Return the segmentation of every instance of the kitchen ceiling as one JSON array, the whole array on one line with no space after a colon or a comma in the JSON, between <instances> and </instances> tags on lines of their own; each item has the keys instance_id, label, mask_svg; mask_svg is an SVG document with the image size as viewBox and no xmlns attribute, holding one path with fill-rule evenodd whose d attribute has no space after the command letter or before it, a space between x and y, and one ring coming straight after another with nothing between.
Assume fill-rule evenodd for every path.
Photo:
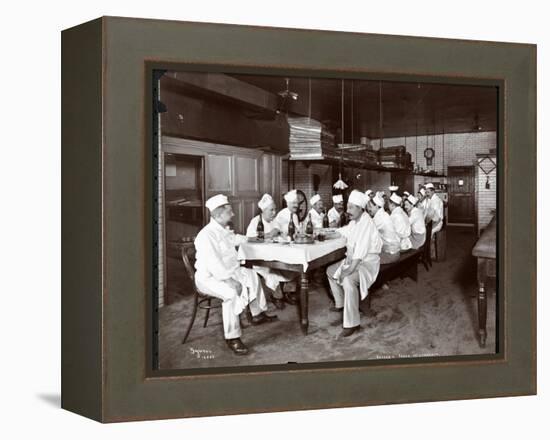
<instances>
[{"instance_id":1,"label":"kitchen ceiling","mask_svg":"<svg viewBox=\"0 0 550 440\"><path fill-rule=\"evenodd\" d=\"M372 139L408 136L481 131L493 131L497 129L497 86L480 86L382 81L346 80L344 86L344 143L358 143L361 135ZM338 79L311 79L311 116L337 131L342 124L342 82ZM290 78L289 89L299 95L297 100L291 100L287 110L291 113L309 115L309 83L307 78ZM232 77L276 95L286 89L285 77L254 75L231 75ZM380 128L380 90L382 94L382 132Z\"/></svg>"}]
</instances>

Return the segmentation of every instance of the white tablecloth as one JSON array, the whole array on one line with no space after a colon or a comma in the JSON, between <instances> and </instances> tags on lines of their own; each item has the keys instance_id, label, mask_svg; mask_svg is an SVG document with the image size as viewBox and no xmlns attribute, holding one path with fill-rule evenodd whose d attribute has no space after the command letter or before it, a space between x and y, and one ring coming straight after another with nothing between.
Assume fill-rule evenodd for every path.
<instances>
[{"instance_id":1,"label":"white tablecloth","mask_svg":"<svg viewBox=\"0 0 550 440\"><path fill-rule=\"evenodd\" d=\"M278 261L290 264L302 264L304 272L306 271L309 263L314 260L346 246L345 238L341 238L332 239L321 242L316 241L314 244L297 244L293 243L289 244L248 242L240 245L238 252L238 258L241 260L253 260Z\"/></svg>"}]
</instances>

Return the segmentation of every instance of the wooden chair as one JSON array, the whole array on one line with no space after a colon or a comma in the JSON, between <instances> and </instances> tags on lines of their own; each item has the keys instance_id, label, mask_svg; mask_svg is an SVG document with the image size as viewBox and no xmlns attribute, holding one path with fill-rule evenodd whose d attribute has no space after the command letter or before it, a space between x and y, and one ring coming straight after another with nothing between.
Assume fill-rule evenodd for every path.
<instances>
[{"instance_id":1,"label":"wooden chair","mask_svg":"<svg viewBox=\"0 0 550 440\"><path fill-rule=\"evenodd\" d=\"M190 322L185 332L182 344L185 344L192 328L199 308L206 310L203 327L206 327L209 319L210 310L216 308L221 308L222 301L221 300L205 294L196 287L195 280L195 269L194 271L195 255L196 251L193 243L184 243L181 250L182 258L187 274L191 281L193 288L193 308Z\"/></svg>"}]
</instances>

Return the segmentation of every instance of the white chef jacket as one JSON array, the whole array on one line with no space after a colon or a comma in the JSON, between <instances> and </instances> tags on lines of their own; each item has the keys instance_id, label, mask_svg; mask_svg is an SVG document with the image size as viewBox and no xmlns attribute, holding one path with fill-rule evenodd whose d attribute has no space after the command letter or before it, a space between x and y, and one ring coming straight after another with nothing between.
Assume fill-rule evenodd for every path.
<instances>
[{"instance_id":1,"label":"white chef jacket","mask_svg":"<svg viewBox=\"0 0 550 440\"><path fill-rule=\"evenodd\" d=\"M416 206L421 210L424 220L426 220L427 213L428 209L428 200L425 196L420 203Z\"/></svg>"},{"instance_id":2,"label":"white chef jacket","mask_svg":"<svg viewBox=\"0 0 550 440\"><path fill-rule=\"evenodd\" d=\"M336 230L342 236L346 238L346 259L341 262L333 277L338 279L342 270L350 264L352 260L360 259L361 261L357 267L359 276L361 299L364 299L368 293L368 289L375 281L379 271L380 265L380 254L382 247L382 240L374 223L369 214L363 213L358 221L352 220L346 225Z\"/></svg>"},{"instance_id":3,"label":"white chef jacket","mask_svg":"<svg viewBox=\"0 0 550 440\"><path fill-rule=\"evenodd\" d=\"M413 248L418 249L424 244L426 237L426 229L425 225L424 216L421 210L417 207L413 207L409 215L409 218L411 226L411 233L410 240Z\"/></svg>"},{"instance_id":4,"label":"white chef jacket","mask_svg":"<svg viewBox=\"0 0 550 440\"><path fill-rule=\"evenodd\" d=\"M324 215L323 214L319 214L316 210L312 208L309 212L310 217L314 228L322 228L323 226L323 219Z\"/></svg>"},{"instance_id":5,"label":"white chef jacket","mask_svg":"<svg viewBox=\"0 0 550 440\"><path fill-rule=\"evenodd\" d=\"M288 235L288 227L290 220L291 216L291 212L288 208L284 208L276 216L275 220L280 227L281 235ZM299 226L299 220L297 214L292 215L295 226L297 230Z\"/></svg>"},{"instance_id":6,"label":"white chef jacket","mask_svg":"<svg viewBox=\"0 0 550 440\"><path fill-rule=\"evenodd\" d=\"M329 221L329 225L330 223L337 222L339 225L340 220L340 216L341 214L337 211L335 207L332 207L327 213Z\"/></svg>"},{"instance_id":7,"label":"white chef jacket","mask_svg":"<svg viewBox=\"0 0 550 440\"><path fill-rule=\"evenodd\" d=\"M390 215L392 221L396 231L400 239L400 250L406 250L411 249L412 245L410 239L411 231L411 227L409 219L407 215L401 207L397 206L393 210Z\"/></svg>"},{"instance_id":8,"label":"white chef jacket","mask_svg":"<svg viewBox=\"0 0 550 440\"><path fill-rule=\"evenodd\" d=\"M399 253L401 241L396 231L389 214L381 207L376 213L373 219L374 222L383 242L382 251L389 254L394 254Z\"/></svg>"},{"instance_id":9,"label":"white chef jacket","mask_svg":"<svg viewBox=\"0 0 550 440\"><path fill-rule=\"evenodd\" d=\"M432 221L433 225L432 231L432 235L441 230L443 225L444 213L444 205L442 200L434 193L428 202L428 206L426 218Z\"/></svg>"},{"instance_id":10,"label":"white chef jacket","mask_svg":"<svg viewBox=\"0 0 550 440\"><path fill-rule=\"evenodd\" d=\"M246 235L247 237L251 237L253 238L257 236L257 228L258 224L261 214L252 218L247 228ZM281 230L275 218L270 222L268 222L264 219L262 219L264 227L264 233L269 233L275 229Z\"/></svg>"},{"instance_id":11,"label":"white chef jacket","mask_svg":"<svg viewBox=\"0 0 550 440\"><path fill-rule=\"evenodd\" d=\"M244 236L237 234L219 224L215 219L211 218L209 223L200 231L195 239L196 257L195 266L196 270L195 277L196 283L215 290L220 281L225 281L232 279L241 282L242 290L236 298L232 298L233 302L233 312L238 315L246 306L250 302L258 297L260 308L265 309L265 295L258 295L258 291L261 287L259 283L258 275L252 270L241 266L237 256L236 247L248 239Z\"/></svg>"}]
</instances>

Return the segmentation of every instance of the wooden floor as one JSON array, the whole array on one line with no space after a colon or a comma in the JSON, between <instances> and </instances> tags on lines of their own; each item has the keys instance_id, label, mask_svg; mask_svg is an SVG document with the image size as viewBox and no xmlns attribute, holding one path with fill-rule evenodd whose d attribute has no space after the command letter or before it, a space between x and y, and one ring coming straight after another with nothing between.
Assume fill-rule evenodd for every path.
<instances>
[{"instance_id":1,"label":"wooden floor","mask_svg":"<svg viewBox=\"0 0 550 440\"><path fill-rule=\"evenodd\" d=\"M250 348L250 355L243 357L234 356L224 344L220 310L213 311L207 327L202 328L202 310L185 346L181 344L184 328L189 319L191 296L179 296L179 300L160 309L160 369L177 369L247 365L283 364L289 362L305 363L334 361L484 354L495 352L495 291L491 289L488 296L487 346L480 349L477 338L476 264L470 253L476 239L471 228L449 227L447 237L447 259L443 262L436 262L428 273L421 264L418 268L418 284L409 279L391 281L389 290L380 289L371 293L371 306L368 310L364 301L362 305L361 331L348 338L340 338L342 315L328 310L331 304L323 286L314 287L310 295L310 333L304 337L300 330L297 307L288 306L282 311L271 310L279 316L279 321L261 326L244 328L242 339ZM179 261L171 261L178 267Z\"/></svg>"}]
</instances>

